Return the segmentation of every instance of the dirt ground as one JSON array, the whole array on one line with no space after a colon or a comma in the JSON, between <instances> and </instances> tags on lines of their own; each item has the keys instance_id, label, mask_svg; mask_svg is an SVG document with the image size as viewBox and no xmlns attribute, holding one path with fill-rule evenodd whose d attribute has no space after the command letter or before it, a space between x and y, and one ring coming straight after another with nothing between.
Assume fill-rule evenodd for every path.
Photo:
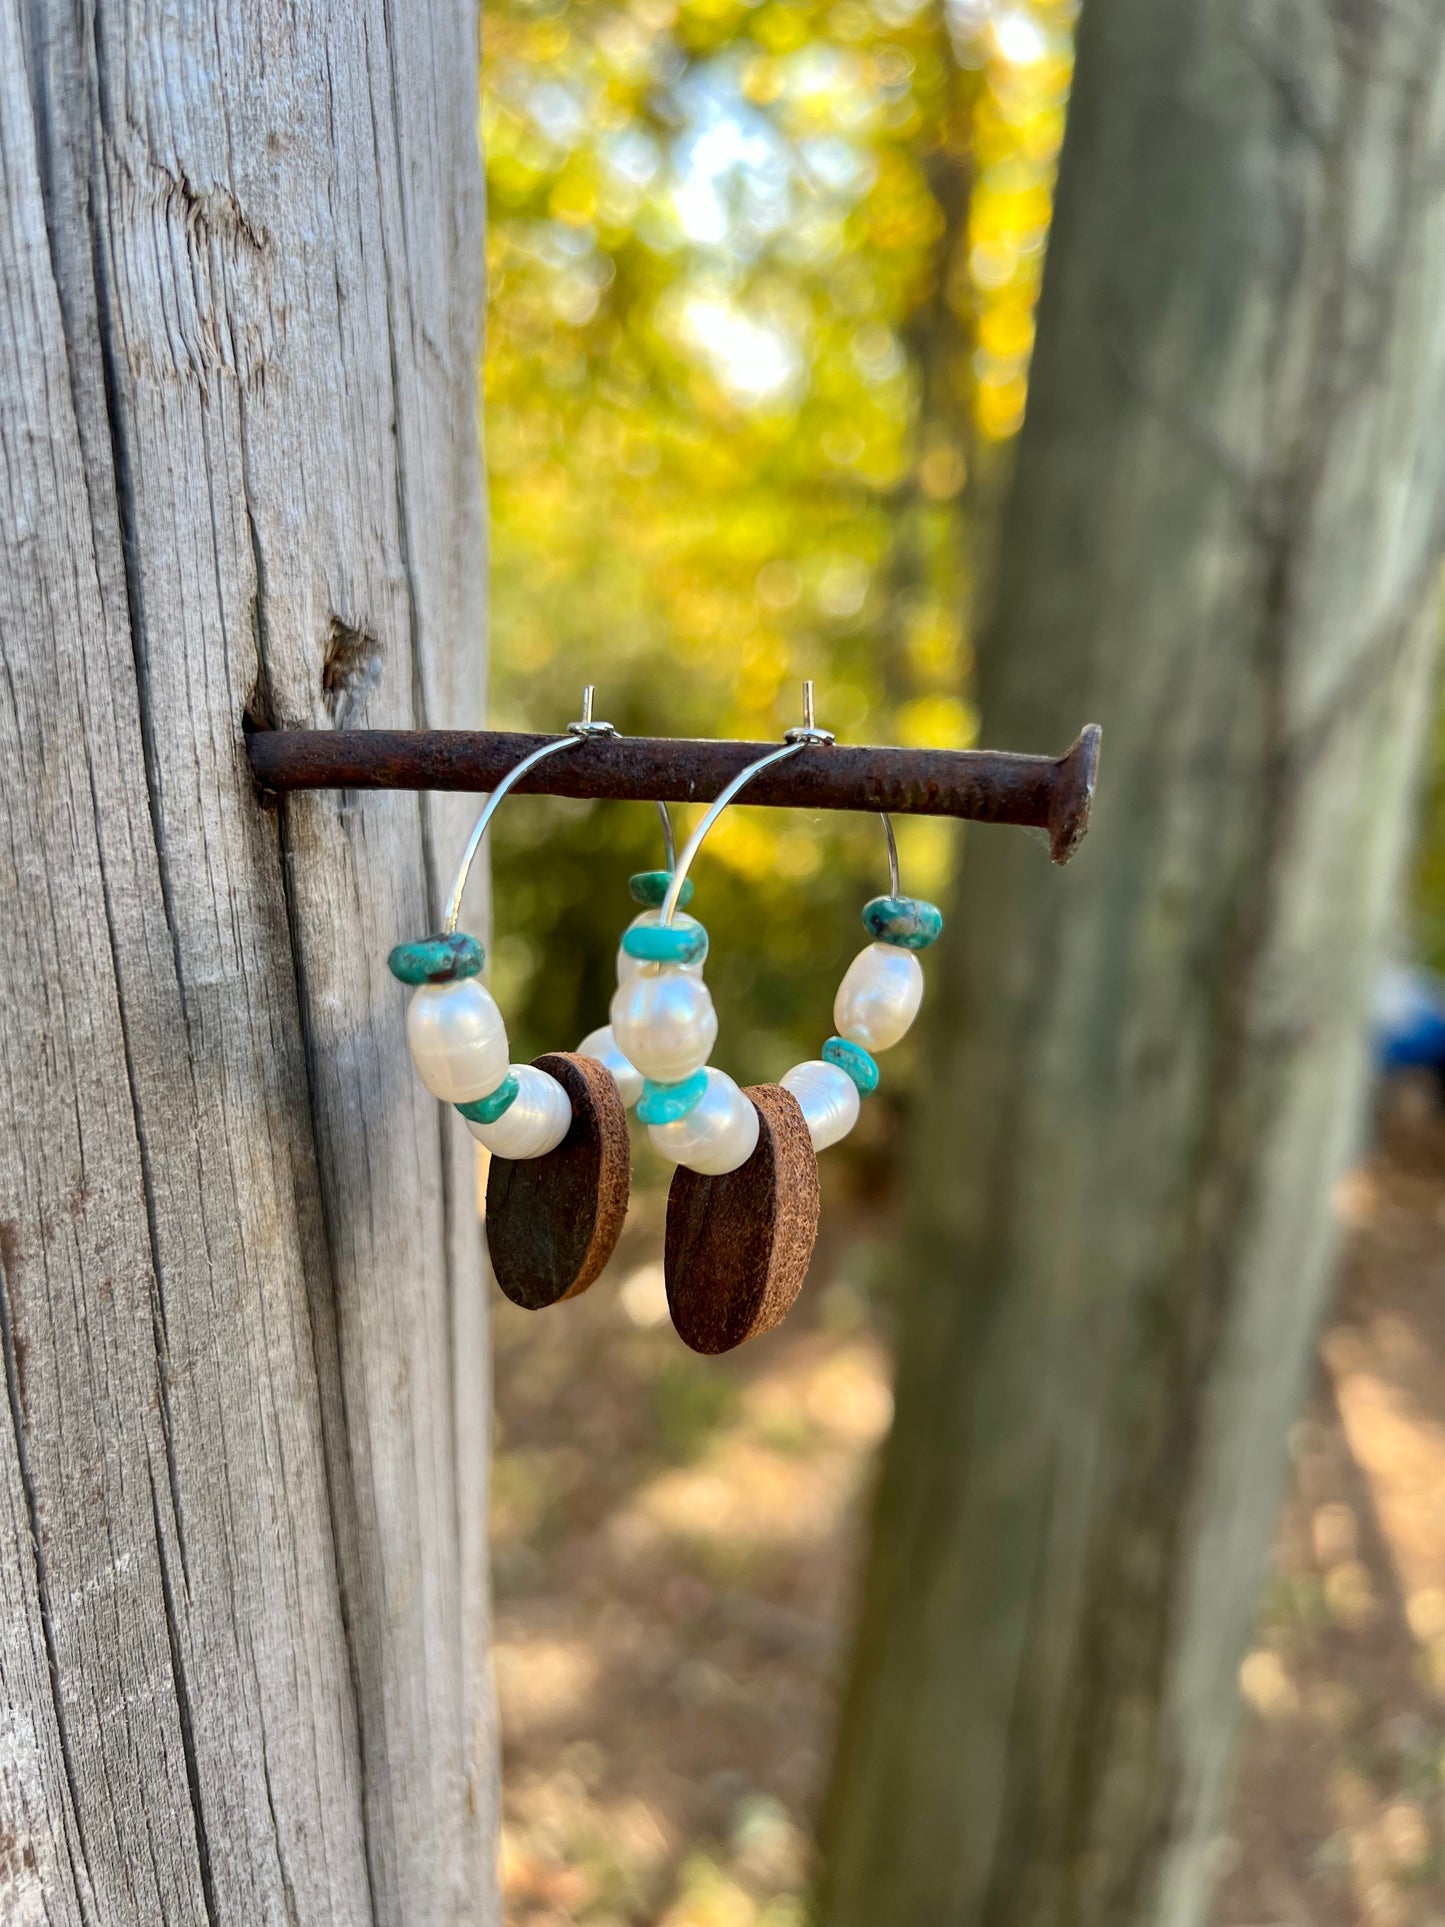
<instances>
[{"instance_id":1,"label":"dirt ground","mask_svg":"<svg viewBox=\"0 0 1445 1927\"><path fill-rule=\"evenodd\" d=\"M641 1197L610 1273L580 1302L531 1316L496 1300L497 1450L494 1502L498 1684L504 1737L503 1883L509 1927L802 1927L811 1820L822 1785L873 1457L891 1416L887 1338L875 1290L890 1225L832 1199L808 1291L782 1330L724 1360L701 1360L681 1347L668 1324L660 1266L662 1196ZM1393 1118L1384 1146L1341 1191L1350 1244L1310 1406L1291 1431L1292 1473L1255 1644L1239 1673L1246 1716L1238 1793L1217 1853L1216 1927L1445 1927L1445 1125L1416 1106Z\"/></svg>"},{"instance_id":2,"label":"dirt ground","mask_svg":"<svg viewBox=\"0 0 1445 1927\"><path fill-rule=\"evenodd\" d=\"M1218 1927L1445 1927L1445 1323L1445 1126L1418 1096L1397 1104L1377 1154L1347 1180L1336 1203L1349 1236L1335 1308L1322 1335L1314 1394L1290 1436L1292 1468L1254 1646L1239 1672L1248 1719L1229 1834L1219 1844Z\"/></svg>"}]
</instances>

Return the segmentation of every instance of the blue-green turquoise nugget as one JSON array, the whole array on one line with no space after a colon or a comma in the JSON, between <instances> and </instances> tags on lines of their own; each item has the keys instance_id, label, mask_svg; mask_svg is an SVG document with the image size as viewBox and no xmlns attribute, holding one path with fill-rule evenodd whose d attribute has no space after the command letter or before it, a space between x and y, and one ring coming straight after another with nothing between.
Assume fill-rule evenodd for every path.
<instances>
[{"instance_id":1,"label":"blue-green turquoise nugget","mask_svg":"<svg viewBox=\"0 0 1445 1927\"><path fill-rule=\"evenodd\" d=\"M668 1084L645 1080L642 1095L636 1107L637 1116L643 1124L660 1125L678 1121L690 1115L704 1096L707 1086L706 1068L699 1070L680 1082Z\"/></svg>"},{"instance_id":2,"label":"blue-green turquoise nugget","mask_svg":"<svg viewBox=\"0 0 1445 1927\"><path fill-rule=\"evenodd\" d=\"M480 975L486 957L483 947L474 936L461 932L397 944L389 954L388 965L393 975L403 983L411 985L440 984Z\"/></svg>"},{"instance_id":3,"label":"blue-green turquoise nugget","mask_svg":"<svg viewBox=\"0 0 1445 1927\"><path fill-rule=\"evenodd\" d=\"M861 1095L868 1095L877 1089L880 1075L877 1063L866 1049L839 1036L832 1036L823 1045L821 1055L823 1060L843 1070L853 1082Z\"/></svg>"},{"instance_id":4,"label":"blue-green turquoise nugget","mask_svg":"<svg viewBox=\"0 0 1445 1927\"><path fill-rule=\"evenodd\" d=\"M629 879L629 891L635 901L646 907L660 908L672 880L672 873L664 869L633 874ZM684 881L679 897L678 907L684 909L694 894L694 885L690 878Z\"/></svg>"},{"instance_id":5,"label":"blue-green turquoise nugget","mask_svg":"<svg viewBox=\"0 0 1445 1927\"><path fill-rule=\"evenodd\" d=\"M495 1123L509 1110L519 1093L520 1085L516 1075L509 1072L502 1082L494 1091L479 1099L455 1107L465 1119L485 1125Z\"/></svg>"},{"instance_id":6,"label":"blue-green turquoise nugget","mask_svg":"<svg viewBox=\"0 0 1445 1927\"><path fill-rule=\"evenodd\" d=\"M706 956L708 947L707 933L700 924L691 923L684 925L659 925L637 924L628 928L622 939L622 948L627 955L645 962L679 964L693 964Z\"/></svg>"},{"instance_id":7,"label":"blue-green turquoise nugget","mask_svg":"<svg viewBox=\"0 0 1445 1927\"><path fill-rule=\"evenodd\" d=\"M863 907L862 916L863 925L875 939L907 950L918 951L931 946L941 934L944 920L941 910L935 905L924 900L898 896L887 896L873 899Z\"/></svg>"}]
</instances>

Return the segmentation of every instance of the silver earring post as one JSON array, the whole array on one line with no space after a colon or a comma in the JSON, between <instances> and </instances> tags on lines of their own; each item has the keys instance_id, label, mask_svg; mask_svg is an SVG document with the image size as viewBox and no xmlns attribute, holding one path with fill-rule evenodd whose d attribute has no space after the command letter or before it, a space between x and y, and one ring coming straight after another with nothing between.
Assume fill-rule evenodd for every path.
<instances>
[{"instance_id":1,"label":"silver earring post","mask_svg":"<svg viewBox=\"0 0 1445 1927\"><path fill-rule=\"evenodd\" d=\"M802 725L785 731L785 742L795 747L800 748L813 744L828 746L834 745L835 738L832 732L817 726L815 721L814 682L808 678L803 685L803 701L804 719Z\"/></svg>"}]
</instances>

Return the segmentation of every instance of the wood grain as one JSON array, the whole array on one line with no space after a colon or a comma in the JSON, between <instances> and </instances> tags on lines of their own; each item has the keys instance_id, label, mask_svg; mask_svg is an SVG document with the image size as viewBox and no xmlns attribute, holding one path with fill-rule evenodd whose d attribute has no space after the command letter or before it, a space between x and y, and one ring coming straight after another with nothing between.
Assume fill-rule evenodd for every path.
<instances>
[{"instance_id":1,"label":"wood grain","mask_svg":"<svg viewBox=\"0 0 1445 1927\"><path fill-rule=\"evenodd\" d=\"M493 1920L494 1739L485 1667L486 1361L471 1142L413 1079L387 949L437 922L433 847L447 860L464 835L465 803L323 795L260 810L242 746L243 716L302 724L475 725L480 719L483 565L475 399L481 203L476 144L476 18L465 4L319 0L302 19L283 3L45 7L0 0L0 1211L0 1309L8 1414L0 1432L0 1918L24 1927L153 1927L156 1922L412 1927Z\"/></svg>"},{"instance_id":2,"label":"wood grain","mask_svg":"<svg viewBox=\"0 0 1445 1927\"><path fill-rule=\"evenodd\" d=\"M486 1191L486 1231L489 1256L498 1285L511 1302L533 1311L578 1295L591 1287L611 1256L625 1223L630 1190L630 1147L626 1113L611 1072L598 1061L571 1053L550 1053L533 1060L535 1066L562 1082L573 1104L573 1123L563 1143L545 1157L520 1160L491 1158Z\"/></svg>"},{"instance_id":3,"label":"wood grain","mask_svg":"<svg viewBox=\"0 0 1445 1927\"><path fill-rule=\"evenodd\" d=\"M800 1107L791 1092L770 1083L745 1090L760 1115L760 1133L753 1155L736 1172L707 1177L678 1166L669 1191L665 1240L666 1291L673 1324L686 1344L702 1354L721 1354L773 1328L786 1315L805 1281L818 1228L820 1201L817 1160Z\"/></svg>"}]
</instances>

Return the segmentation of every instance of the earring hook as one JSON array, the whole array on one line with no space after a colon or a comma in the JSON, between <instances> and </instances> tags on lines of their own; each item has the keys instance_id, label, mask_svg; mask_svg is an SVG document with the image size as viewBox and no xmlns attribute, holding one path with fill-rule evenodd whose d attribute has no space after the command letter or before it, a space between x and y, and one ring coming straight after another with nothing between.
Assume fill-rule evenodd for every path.
<instances>
[{"instance_id":1,"label":"earring hook","mask_svg":"<svg viewBox=\"0 0 1445 1927\"><path fill-rule=\"evenodd\" d=\"M609 722L593 720L594 685L586 685L583 694L581 719L568 724L566 733L532 751L509 771L490 794L470 836L454 878L447 902L441 933L449 936L455 932L470 870L490 822L501 802L523 775L550 756L595 738L616 736L617 731Z\"/></svg>"},{"instance_id":2,"label":"earring hook","mask_svg":"<svg viewBox=\"0 0 1445 1927\"><path fill-rule=\"evenodd\" d=\"M659 922L663 927L671 924L688 871L703 842L718 818L733 799L756 775L812 746L831 746L835 740L833 733L816 726L814 712L814 686L812 680L805 680L803 687L804 725L785 731L784 745L743 768L721 791L691 834L674 868L671 881L659 913Z\"/></svg>"}]
</instances>

